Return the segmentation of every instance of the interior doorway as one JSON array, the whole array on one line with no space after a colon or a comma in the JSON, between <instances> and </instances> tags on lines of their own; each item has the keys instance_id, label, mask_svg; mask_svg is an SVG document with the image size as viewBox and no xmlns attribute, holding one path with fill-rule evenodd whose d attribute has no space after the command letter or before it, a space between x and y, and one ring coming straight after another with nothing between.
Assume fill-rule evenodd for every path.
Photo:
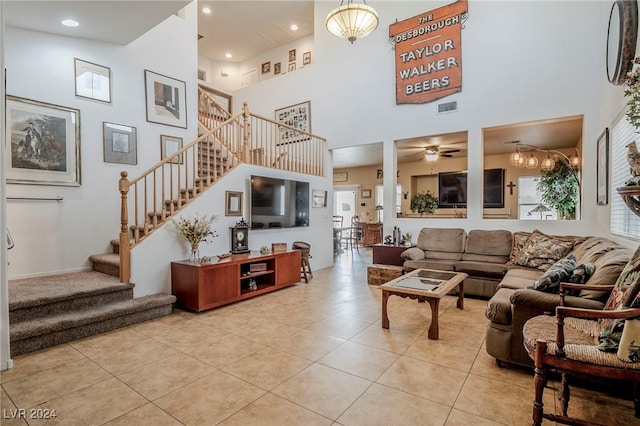
<instances>
[{"instance_id":1,"label":"interior doorway","mask_svg":"<svg viewBox=\"0 0 640 426\"><path fill-rule=\"evenodd\" d=\"M343 216L343 226L349 226L353 217L356 213L356 188L342 188L338 189L334 189L334 215Z\"/></svg>"}]
</instances>

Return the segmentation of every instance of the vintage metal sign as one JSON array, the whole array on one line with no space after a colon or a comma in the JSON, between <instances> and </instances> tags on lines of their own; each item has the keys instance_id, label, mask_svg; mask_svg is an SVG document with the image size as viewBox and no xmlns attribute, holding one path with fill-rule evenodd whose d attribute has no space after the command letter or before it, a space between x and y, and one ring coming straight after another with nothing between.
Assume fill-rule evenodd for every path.
<instances>
[{"instance_id":1,"label":"vintage metal sign","mask_svg":"<svg viewBox=\"0 0 640 426\"><path fill-rule=\"evenodd\" d=\"M467 0L459 0L457 2L393 24L389 28L390 41L395 45L396 59L396 104L417 104L431 102L462 90L462 68L461 31L463 23L467 16Z\"/></svg>"}]
</instances>

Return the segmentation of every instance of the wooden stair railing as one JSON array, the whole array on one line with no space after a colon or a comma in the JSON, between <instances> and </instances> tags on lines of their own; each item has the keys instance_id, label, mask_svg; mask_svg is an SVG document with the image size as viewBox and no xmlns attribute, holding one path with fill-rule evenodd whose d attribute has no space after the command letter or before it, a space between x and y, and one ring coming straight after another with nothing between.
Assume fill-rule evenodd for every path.
<instances>
[{"instance_id":1,"label":"wooden stair railing","mask_svg":"<svg viewBox=\"0 0 640 426\"><path fill-rule=\"evenodd\" d=\"M131 272L130 252L133 247L168 221L186 205L240 163L244 163L323 177L325 173L326 139L251 113L245 102L239 115L232 116L203 90L199 87L199 123L209 131L150 168L135 179L129 180L127 172L123 171L119 181L119 190L121 194L121 224L119 236L120 246L120 282L129 282Z\"/></svg>"}]
</instances>

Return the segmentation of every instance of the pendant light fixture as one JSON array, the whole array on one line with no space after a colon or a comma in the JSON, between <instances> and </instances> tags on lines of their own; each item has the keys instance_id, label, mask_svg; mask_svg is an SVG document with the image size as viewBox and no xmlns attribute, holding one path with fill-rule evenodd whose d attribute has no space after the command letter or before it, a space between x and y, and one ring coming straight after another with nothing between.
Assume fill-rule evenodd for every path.
<instances>
[{"instance_id":1,"label":"pendant light fixture","mask_svg":"<svg viewBox=\"0 0 640 426\"><path fill-rule=\"evenodd\" d=\"M363 4L354 4L352 0L347 0L347 4L342 0L340 6L330 12L327 17L325 24L328 31L337 36L345 39L353 43L358 39L367 36L377 28L378 24L378 14L373 8L367 5L363 0Z\"/></svg>"}]
</instances>

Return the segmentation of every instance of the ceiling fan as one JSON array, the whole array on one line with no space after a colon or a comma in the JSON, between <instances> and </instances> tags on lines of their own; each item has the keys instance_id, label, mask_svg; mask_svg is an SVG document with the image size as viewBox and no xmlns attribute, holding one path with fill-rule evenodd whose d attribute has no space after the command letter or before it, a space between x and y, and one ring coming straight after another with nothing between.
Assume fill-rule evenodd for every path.
<instances>
[{"instance_id":1,"label":"ceiling fan","mask_svg":"<svg viewBox=\"0 0 640 426\"><path fill-rule=\"evenodd\" d=\"M438 146L430 146L426 147L423 155L427 161L435 161L439 158L443 157L444 158L452 158L454 153L460 152L460 149L452 149L440 150Z\"/></svg>"}]
</instances>

